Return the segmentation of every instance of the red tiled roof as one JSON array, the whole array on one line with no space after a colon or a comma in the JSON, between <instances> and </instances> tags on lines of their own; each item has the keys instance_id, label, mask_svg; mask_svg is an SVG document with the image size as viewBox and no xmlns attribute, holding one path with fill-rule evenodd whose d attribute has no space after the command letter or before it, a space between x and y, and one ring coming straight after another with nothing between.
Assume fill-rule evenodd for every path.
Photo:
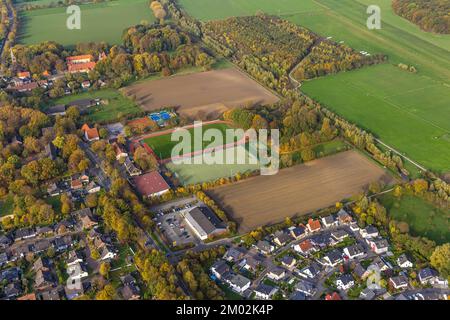
<instances>
[{"instance_id":1,"label":"red tiled roof","mask_svg":"<svg viewBox=\"0 0 450 320\"><path fill-rule=\"evenodd\" d=\"M87 62L85 63L80 63L72 64L68 64L68 71L71 72L82 72L89 71L94 69L96 64L95 62Z\"/></svg>"},{"instance_id":2,"label":"red tiled roof","mask_svg":"<svg viewBox=\"0 0 450 320\"><path fill-rule=\"evenodd\" d=\"M97 129L95 128L91 128L86 124L84 124L81 129L85 134L87 138L88 139L90 140L99 138L99 134Z\"/></svg>"},{"instance_id":3,"label":"red tiled roof","mask_svg":"<svg viewBox=\"0 0 450 320\"><path fill-rule=\"evenodd\" d=\"M80 55L76 56L71 56L66 58L66 61L69 63L73 63L77 61L87 60L91 61L93 60L93 56L91 55Z\"/></svg>"},{"instance_id":4,"label":"red tiled roof","mask_svg":"<svg viewBox=\"0 0 450 320\"><path fill-rule=\"evenodd\" d=\"M306 252L311 249L313 248L312 244L310 240L306 240L304 241L299 244L300 248L303 251L301 252Z\"/></svg>"},{"instance_id":5,"label":"red tiled roof","mask_svg":"<svg viewBox=\"0 0 450 320\"><path fill-rule=\"evenodd\" d=\"M318 220L309 219L308 222L308 224L311 230L319 230L321 227L320 221Z\"/></svg>"},{"instance_id":6,"label":"red tiled roof","mask_svg":"<svg viewBox=\"0 0 450 320\"><path fill-rule=\"evenodd\" d=\"M341 300L341 298L338 293L334 292L331 295L329 294L326 295L325 300Z\"/></svg>"},{"instance_id":7,"label":"red tiled roof","mask_svg":"<svg viewBox=\"0 0 450 320\"><path fill-rule=\"evenodd\" d=\"M148 197L160 192L170 189L169 185L167 183L161 175L157 171L153 171L137 177L133 178L136 188L141 195Z\"/></svg>"},{"instance_id":8,"label":"red tiled roof","mask_svg":"<svg viewBox=\"0 0 450 320\"><path fill-rule=\"evenodd\" d=\"M36 296L35 293L30 293L32 294L28 294L21 297L18 297L17 300L23 300L21 301L28 300L36 300Z\"/></svg>"},{"instance_id":9,"label":"red tiled roof","mask_svg":"<svg viewBox=\"0 0 450 320\"><path fill-rule=\"evenodd\" d=\"M29 78L30 76L30 72L24 71L26 72L19 72L17 73L17 77L22 78Z\"/></svg>"}]
</instances>

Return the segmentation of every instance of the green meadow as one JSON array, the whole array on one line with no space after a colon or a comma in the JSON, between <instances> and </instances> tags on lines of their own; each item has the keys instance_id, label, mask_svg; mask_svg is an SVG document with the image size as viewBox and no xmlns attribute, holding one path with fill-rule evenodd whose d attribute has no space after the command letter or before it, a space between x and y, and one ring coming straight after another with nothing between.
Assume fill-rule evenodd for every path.
<instances>
[{"instance_id":1,"label":"green meadow","mask_svg":"<svg viewBox=\"0 0 450 320\"><path fill-rule=\"evenodd\" d=\"M450 241L450 233L448 232L450 228L450 210L441 209L426 201L418 197L411 195L403 195L400 199L395 197L391 194L386 194L381 199L382 204L386 207L390 216L399 221L403 221L408 223L411 233L416 236L424 236L434 241L439 244L445 243Z\"/></svg>"},{"instance_id":2,"label":"green meadow","mask_svg":"<svg viewBox=\"0 0 450 320\"><path fill-rule=\"evenodd\" d=\"M440 172L450 171L450 103L450 91L448 86L428 78L407 72L388 64L384 64L358 70L325 77L306 82L302 85L301 90L309 96L351 121L370 131L386 143L425 166Z\"/></svg>"},{"instance_id":3,"label":"green meadow","mask_svg":"<svg viewBox=\"0 0 450 320\"><path fill-rule=\"evenodd\" d=\"M69 16L66 12L66 7L62 7L24 11L20 13L20 19L19 42L23 44L34 44L50 40L60 43L67 46L73 46L81 42L106 42L112 44L116 44L121 43L122 34L125 29L131 26L138 24L142 21L150 22L154 21L154 17L149 7L149 1L145 0L115 0L115 1L93 4L80 5L81 11L81 30L69 30L66 26L66 21Z\"/></svg>"},{"instance_id":4,"label":"green meadow","mask_svg":"<svg viewBox=\"0 0 450 320\"><path fill-rule=\"evenodd\" d=\"M92 91L88 91L73 95L65 96L64 97L52 100L49 104L43 107L43 109L55 105L64 104L68 106L73 101L84 99L102 99L107 103L97 106L91 107L86 115L86 119L92 122L106 122L114 120L119 120L122 116L130 114L136 114L142 111L133 101L123 95L118 91L114 89L101 89L103 90Z\"/></svg>"}]
</instances>

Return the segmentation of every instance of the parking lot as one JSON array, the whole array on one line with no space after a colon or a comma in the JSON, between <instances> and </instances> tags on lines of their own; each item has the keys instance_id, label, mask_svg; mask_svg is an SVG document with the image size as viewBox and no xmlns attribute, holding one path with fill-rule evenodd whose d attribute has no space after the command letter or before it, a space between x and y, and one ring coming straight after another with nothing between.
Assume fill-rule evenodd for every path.
<instances>
[{"instance_id":1,"label":"parking lot","mask_svg":"<svg viewBox=\"0 0 450 320\"><path fill-rule=\"evenodd\" d=\"M183 217L185 213L193 208L200 201L195 198L187 198L178 200L164 205L151 208L152 211L156 213L155 221L160 232L166 238L170 245L177 246L182 246L190 244L195 244L200 242L185 223Z\"/></svg>"}]
</instances>

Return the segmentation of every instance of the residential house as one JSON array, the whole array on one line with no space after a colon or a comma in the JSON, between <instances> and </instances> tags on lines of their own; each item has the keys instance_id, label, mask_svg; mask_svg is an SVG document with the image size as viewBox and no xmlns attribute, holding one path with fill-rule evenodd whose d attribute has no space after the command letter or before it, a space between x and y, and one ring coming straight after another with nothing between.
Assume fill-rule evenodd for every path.
<instances>
[{"instance_id":1,"label":"residential house","mask_svg":"<svg viewBox=\"0 0 450 320\"><path fill-rule=\"evenodd\" d=\"M65 236L61 237L58 237L53 240L53 246L57 252L62 252L66 250L73 245L72 238L71 236Z\"/></svg>"},{"instance_id":2,"label":"residential house","mask_svg":"<svg viewBox=\"0 0 450 320\"><path fill-rule=\"evenodd\" d=\"M361 279L365 278L368 274L366 269L358 262L359 263L356 263L352 271L355 276L360 279Z\"/></svg>"},{"instance_id":3,"label":"residential house","mask_svg":"<svg viewBox=\"0 0 450 320\"><path fill-rule=\"evenodd\" d=\"M342 229L337 229L339 230L334 230L331 232L331 236L336 242L340 242L344 240L345 238L349 237L349 236L348 232Z\"/></svg>"},{"instance_id":4,"label":"residential house","mask_svg":"<svg viewBox=\"0 0 450 320\"><path fill-rule=\"evenodd\" d=\"M17 241L29 239L36 237L36 233L35 229L31 228L24 228L16 231L14 235L15 237L14 241L18 242Z\"/></svg>"},{"instance_id":5,"label":"residential house","mask_svg":"<svg viewBox=\"0 0 450 320\"><path fill-rule=\"evenodd\" d=\"M8 283L16 281L19 281L21 277L21 270L17 267L13 267L3 270L0 271L0 282L4 282Z\"/></svg>"},{"instance_id":6,"label":"residential house","mask_svg":"<svg viewBox=\"0 0 450 320\"><path fill-rule=\"evenodd\" d=\"M399 276L391 277L389 280L389 285L396 290L402 290L407 288L408 286L408 278L404 275L397 275Z\"/></svg>"},{"instance_id":7,"label":"residential house","mask_svg":"<svg viewBox=\"0 0 450 320\"><path fill-rule=\"evenodd\" d=\"M57 301L61 300L61 293L59 288L50 288L47 290L45 290L39 293L38 294L38 299L40 300L53 301Z\"/></svg>"},{"instance_id":8,"label":"residential house","mask_svg":"<svg viewBox=\"0 0 450 320\"><path fill-rule=\"evenodd\" d=\"M336 292L331 293L333 294L326 294L325 299L325 300L329 301L327 300L341 300L341 299L340 295Z\"/></svg>"},{"instance_id":9,"label":"residential house","mask_svg":"<svg viewBox=\"0 0 450 320\"><path fill-rule=\"evenodd\" d=\"M96 63L93 59L92 55L80 55L78 56L73 56L69 57L66 59L67 67L69 73L87 73L95 68Z\"/></svg>"},{"instance_id":10,"label":"residential house","mask_svg":"<svg viewBox=\"0 0 450 320\"><path fill-rule=\"evenodd\" d=\"M325 232L321 233L312 235L309 239L315 247L318 247L322 249L332 244L333 244L334 240L332 239L331 234L330 232Z\"/></svg>"},{"instance_id":11,"label":"residential house","mask_svg":"<svg viewBox=\"0 0 450 320\"><path fill-rule=\"evenodd\" d=\"M344 274L342 275L336 279L336 282L335 282L338 289L343 290L347 290L354 286L355 284L355 282L353 278L350 274Z\"/></svg>"},{"instance_id":12,"label":"residential house","mask_svg":"<svg viewBox=\"0 0 450 320\"><path fill-rule=\"evenodd\" d=\"M370 225L365 228L360 230L360 234L363 238L368 239L377 237L379 234L378 229L375 227L371 225Z\"/></svg>"},{"instance_id":13,"label":"residential house","mask_svg":"<svg viewBox=\"0 0 450 320\"><path fill-rule=\"evenodd\" d=\"M316 288L314 284L306 280L302 279L301 278L297 284L296 283L295 290L301 292L307 296L313 296L316 292Z\"/></svg>"},{"instance_id":14,"label":"residential house","mask_svg":"<svg viewBox=\"0 0 450 320\"><path fill-rule=\"evenodd\" d=\"M33 270L36 272L40 270L45 271L50 271L52 266L52 262L47 258L43 257L39 257L34 263L33 266Z\"/></svg>"},{"instance_id":15,"label":"residential house","mask_svg":"<svg viewBox=\"0 0 450 320\"><path fill-rule=\"evenodd\" d=\"M401 268L412 268L413 266L413 265L412 261L408 258L406 254L403 254L399 256L396 261L397 261L398 266Z\"/></svg>"},{"instance_id":16,"label":"residential house","mask_svg":"<svg viewBox=\"0 0 450 320\"><path fill-rule=\"evenodd\" d=\"M0 249L5 249L7 248L11 245L13 241L8 237L4 235L0 235Z\"/></svg>"},{"instance_id":17,"label":"residential house","mask_svg":"<svg viewBox=\"0 0 450 320\"><path fill-rule=\"evenodd\" d=\"M83 89L88 89L91 85L90 81L88 80L84 81L83 81L81 85Z\"/></svg>"},{"instance_id":18,"label":"residential house","mask_svg":"<svg viewBox=\"0 0 450 320\"><path fill-rule=\"evenodd\" d=\"M355 244L348 247L344 248L343 252L346 257L351 260L364 256L366 253L363 246L360 244Z\"/></svg>"},{"instance_id":19,"label":"residential house","mask_svg":"<svg viewBox=\"0 0 450 320\"><path fill-rule=\"evenodd\" d=\"M80 280L84 278L88 277L88 273L86 269L82 263L81 262L77 262L69 265L67 265L66 271L69 276L69 279L72 280Z\"/></svg>"},{"instance_id":20,"label":"residential house","mask_svg":"<svg viewBox=\"0 0 450 320\"><path fill-rule=\"evenodd\" d=\"M123 158L127 158L128 156L128 154L120 144L116 142L111 146L113 146L116 156L116 160L118 161Z\"/></svg>"},{"instance_id":21,"label":"residential house","mask_svg":"<svg viewBox=\"0 0 450 320\"><path fill-rule=\"evenodd\" d=\"M267 277L272 280L279 281L286 277L286 270L280 267L274 267L274 268L270 270L267 274Z\"/></svg>"},{"instance_id":22,"label":"residential house","mask_svg":"<svg viewBox=\"0 0 450 320\"><path fill-rule=\"evenodd\" d=\"M350 224L353 220L352 216L345 210L341 208L337 214L337 218L339 222L339 224L343 225L348 224Z\"/></svg>"},{"instance_id":23,"label":"residential house","mask_svg":"<svg viewBox=\"0 0 450 320\"><path fill-rule=\"evenodd\" d=\"M337 250L333 250L324 255L324 256L320 261L323 265L333 267L335 267L341 263L342 263L343 259L342 258L342 254L339 250L335 249Z\"/></svg>"},{"instance_id":24,"label":"residential house","mask_svg":"<svg viewBox=\"0 0 450 320\"><path fill-rule=\"evenodd\" d=\"M142 171L136 167L132 161L131 161L129 157L126 157L124 163L124 165L128 173L131 177L138 176L142 174Z\"/></svg>"},{"instance_id":25,"label":"residential house","mask_svg":"<svg viewBox=\"0 0 450 320\"><path fill-rule=\"evenodd\" d=\"M376 297L376 293L372 290L368 288L366 288L362 291L361 292L359 298L362 300L372 300Z\"/></svg>"},{"instance_id":26,"label":"residential house","mask_svg":"<svg viewBox=\"0 0 450 320\"><path fill-rule=\"evenodd\" d=\"M419 280L420 281L422 285L431 284L431 285L446 288L448 287L448 281L439 276L439 273L435 270L428 267L427 268L421 269L418 274Z\"/></svg>"},{"instance_id":27,"label":"residential house","mask_svg":"<svg viewBox=\"0 0 450 320\"><path fill-rule=\"evenodd\" d=\"M130 284L126 285L120 289L120 293L123 299L126 300L139 300L141 296L139 287L135 284Z\"/></svg>"},{"instance_id":28,"label":"residential house","mask_svg":"<svg viewBox=\"0 0 450 320\"><path fill-rule=\"evenodd\" d=\"M247 278L239 274L231 274L227 277L226 278L226 282L228 283L232 290L240 294L245 293L243 292L250 288L251 282L248 278Z\"/></svg>"},{"instance_id":29,"label":"residential house","mask_svg":"<svg viewBox=\"0 0 450 320\"><path fill-rule=\"evenodd\" d=\"M86 186L85 190L90 194L96 193L100 191L101 189L102 188L93 181L92 181Z\"/></svg>"},{"instance_id":30,"label":"residential house","mask_svg":"<svg viewBox=\"0 0 450 320\"><path fill-rule=\"evenodd\" d=\"M52 245L51 242L47 239L42 239L44 240L40 240L34 243L32 251L35 253L41 253L47 251L50 247L51 249Z\"/></svg>"},{"instance_id":31,"label":"residential house","mask_svg":"<svg viewBox=\"0 0 450 320\"><path fill-rule=\"evenodd\" d=\"M281 232L277 232L274 236L274 243L281 247L284 246L289 243L292 239L290 235L288 233L280 231Z\"/></svg>"},{"instance_id":32,"label":"residential house","mask_svg":"<svg viewBox=\"0 0 450 320\"><path fill-rule=\"evenodd\" d=\"M349 226L351 231L354 232L359 232L360 230L360 229L356 221L352 221L354 222L351 222Z\"/></svg>"},{"instance_id":33,"label":"residential house","mask_svg":"<svg viewBox=\"0 0 450 320\"><path fill-rule=\"evenodd\" d=\"M80 221L82 229L88 230L98 225L98 220L94 217L92 212L90 208L86 208L73 212L71 215L75 217Z\"/></svg>"},{"instance_id":34,"label":"residential house","mask_svg":"<svg viewBox=\"0 0 450 320\"><path fill-rule=\"evenodd\" d=\"M321 230L321 225L319 220L315 220L311 218L308 220L307 227L307 228L310 233L315 232L317 232Z\"/></svg>"},{"instance_id":35,"label":"residential house","mask_svg":"<svg viewBox=\"0 0 450 320\"><path fill-rule=\"evenodd\" d=\"M72 280L69 284L64 287L64 289L65 295L68 300L72 300L77 298L83 295L88 287L89 283L79 282L81 281L76 280Z\"/></svg>"},{"instance_id":36,"label":"residential house","mask_svg":"<svg viewBox=\"0 0 450 320\"><path fill-rule=\"evenodd\" d=\"M270 300L277 291L278 293L278 288L269 285L263 284L265 283L261 283L254 289L255 297L256 299L265 300Z\"/></svg>"},{"instance_id":37,"label":"residential house","mask_svg":"<svg viewBox=\"0 0 450 320\"><path fill-rule=\"evenodd\" d=\"M249 256L245 258L244 258L239 265L240 267L245 269L248 271L253 272L253 273L257 271L259 266L260 266L261 262L253 257Z\"/></svg>"},{"instance_id":38,"label":"residential house","mask_svg":"<svg viewBox=\"0 0 450 320\"><path fill-rule=\"evenodd\" d=\"M316 251L316 250L311 241L312 240L307 239L298 244L294 245L293 248L295 251L300 253L306 256L311 254Z\"/></svg>"},{"instance_id":39,"label":"residential house","mask_svg":"<svg viewBox=\"0 0 450 320\"><path fill-rule=\"evenodd\" d=\"M48 290L56 286L57 284L51 272L50 271L38 270L36 273L35 280L35 284L34 286L35 290L44 291Z\"/></svg>"},{"instance_id":40,"label":"residential house","mask_svg":"<svg viewBox=\"0 0 450 320\"><path fill-rule=\"evenodd\" d=\"M81 129L84 135L85 139L89 142L96 141L100 139L99 133L97 129L98 128L90 128L88 124L84 124Z\"/></svg>"},{"instance_id":41,"label":"residential house","mask_svg":"<svg viewBox=\"0 0 450 320\"><path fill-rule=\"evenodd\" d=\"M274 253L275 248L272 244L265 240L259 240L256 244L255 246L258 251L265 255L270 255L273 251Z\"/></svg>"},{"instance_id":42,"label":"residential house","mask_svg":"<svg viewBox=\"0 0 450 320\"><path fill-rule=\"evenodd\" d=\"M297 226L299 227L294 227L290 229L290 235L296 240L298 240L302 238L306 235L306 228L303 226Z\"/></svg>"},{"instance_id":43,"label":"residential house","mask_svg":"<svg viewBox=\"0 0 450 320\"><path fill-rule=\"evenodd\" d=\"M325 228L329 228L332 227L337 226L339 222L335 218L333 215L327 215L329 216L322 217L321 220L322 224Z\"/></svg>"},{"instance_id":44,"label":"residential house","mask_svg":"<svg viewBox=\"0 0 450 320\"><path fill-rule=\"evenodd\" d=\"M321 271L321 269L320 265L315 262L314 262L298 271L298 275L304 278L314 279Z\"/></svg>"},{"instance_id":45,"label":"residential house","mask_svg":"<svg viewBox=\"0 0 450 320\"><path fill-rule=\"evenodd\" d=\"M383 238L379 237L372 239L368 239L366 240L370 247L372 251L376 253L377 254L382 254L387 252L389 248L389 244L387 240Z\"/></svg>"},{"instance_id":46,"label":"residential house","mask_svg":"<svg viewBox=\"0 0 450 320\"><path fill-rule=\"evenodd\" d=\"M68 254L68 258L66 260L66 264L67 266L76 265L77 263L81 263L83 262L83 258L80 252L79 252L75 250L71 250Z\"/></svg>"},{"instance_id":47,"label":"residential house","mask_svg":"<svg viewBox=\"0 0 450 320\"><path fill-rule=\"evenodd\" d=\"M0 254L0 268L7 264L10 260L9 255L7 252L3 252L1 253Z\"/></svg>"},{"instance_id":48,"label":"residential house","mask_svg":"<svg viewBox=\"0 0 450 320\"><path fill-rule=\"evenodd\" d=\"M52 227L46 226L42 226L44 227L37 227L36 230L36 235L41 237L45 237L52 236L54 233L54 231Z\"/></svg>"},{"instance_id":49,"label":"residential house","mask_svg":"<svg viewBox=\"0 0 450 320\"><path fill-rule=\"evenodd\" d=\"M36 294L34 293L29 293L31 294L27 294L17 298L18 301L35 301L36 299Z\"/></svg>"},{"instance_id":50,"label":"residential house","mask_svg":"<svg viewBox=\"0 0 450 320\"><path fill-rule=\"evenodd\" d=\"M211 266L210 270L213 275L219 280L230 273L230 268L224 260L218 260Z\"/></svg>"},{"instance_id":51,"label":"residential house","mask_svg":"<svg viewBox=\"0 0 450 320\"><path fill-rule=\"evenodd\" d=\"M281 264L285 267L291 270L292 269L294 268L297 262L297 260L293 257L289 255L284 255L281 260Z\"/></svg>"},{"instance_id":52,"label":"residential house","mask_svg":"<svg viewBox=\"0 0 450 320\"><path fill-rule=\"evenodd\" d=\"M392 269L392 266L384 261L381 257L377 257L372 261L371 265L377 269L382 272L388 271L388 270Z\"/></svg>"},{"instance_id":53,"label":"residential house","mask_svg":"<svg viewBox=\"0 0 450 320\"><path fill-rule=\"evenodd\" d=\"M6 286L3 291L6 299L13 299L21 295L23 292L22 286L20 282L16 281L15 282L9 283Z\"/></svg>"},{"instance_id":54,"label":"residential house","mask_svg":"<svg viewBox=\"0 0 450 320\"><path fill-rule=\"evenodd\" d=\"M303 293L298 291L294 291L290 297L289 296L289 300L298 301L302 300L300 301L306 300L306 295Z\"/></svg>"},{"instance_id":55,"label":"residential house","mask_svg":"<svg viewBox=\"0 0 450 320\"><path fill-rule=\"evenodd\" d=\"M230 247L226 252L223 257L224 260L235 263L243 258L246 252L246 251L244 248L240 247Z\"/></svg>"}]
</instances>

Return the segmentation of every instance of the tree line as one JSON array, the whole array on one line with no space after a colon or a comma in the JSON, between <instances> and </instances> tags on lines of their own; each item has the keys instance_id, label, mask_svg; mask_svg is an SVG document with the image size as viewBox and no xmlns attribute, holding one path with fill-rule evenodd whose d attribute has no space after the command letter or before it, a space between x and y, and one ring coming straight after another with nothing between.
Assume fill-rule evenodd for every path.
<instances>
[{"instance_id":1,"label":"tree line","mask_svg":"<svg viewBox=\"0 0 450 320\"><path fill-rule=\"evenodd\" d=\"M446 0L415 0L412 2L408 0L392 0L392 7L395 13L419 26L422 30L442 34L450 34L450 1Z\"/></svg>"}]
</instances>

